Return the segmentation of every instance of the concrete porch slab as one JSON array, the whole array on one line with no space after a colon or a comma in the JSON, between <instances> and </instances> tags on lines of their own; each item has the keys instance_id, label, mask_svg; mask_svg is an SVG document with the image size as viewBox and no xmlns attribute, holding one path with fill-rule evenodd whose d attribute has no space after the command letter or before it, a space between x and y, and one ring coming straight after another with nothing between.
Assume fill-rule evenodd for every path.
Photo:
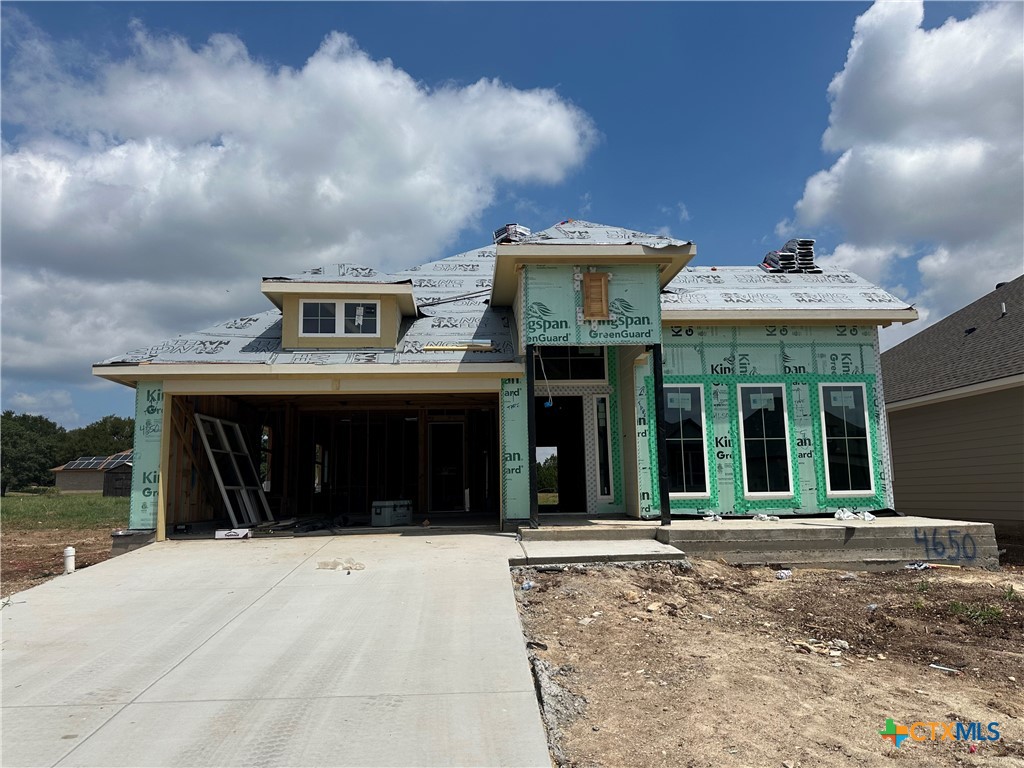
<instances>
[{"instance_id":1,"label":"concrete porch slab","mask_svg":"<svg viewBox=\"0 0 1024 768\"><path fill-rule=\"evenodd\" d=\"M924 561L938 564L990 568L998 567L998 552L992 524L922 517L879 517L873 521L783 517L778 522L727 518L717 522L700 519L675 517L671 526L661 526L658 520L587 519L563 516L552 519L542 518L540 529L520 528L523 545L530 555L554 556L560 551L556 545L592 544L586 553L595 556L603 549L612 557L631 549L649 554L644 559L656 559L654 550L642 550L642 542L653 540L671 546L691 556L716 559L735 564L754 565L772 564L782 567L822 567L881 570L899 568L911 562ZM567 559L556 562L582 562Z\"/></svg>"},{"instance_id":2,"label":"concrete porch slab","mask_svg":"<svg viewBox=\"0 0 1024 768\"><path fill-rule=\"evenodd\" d=\"M582 563L629 562L684 560L687 555L673 546L654 540L651 536L640 540L628 539L544 540L539 541L527 540L520 542L524 555L509 557L509 564L514 566L537 565L554 565Z\"/></svg>"}]
</instances>

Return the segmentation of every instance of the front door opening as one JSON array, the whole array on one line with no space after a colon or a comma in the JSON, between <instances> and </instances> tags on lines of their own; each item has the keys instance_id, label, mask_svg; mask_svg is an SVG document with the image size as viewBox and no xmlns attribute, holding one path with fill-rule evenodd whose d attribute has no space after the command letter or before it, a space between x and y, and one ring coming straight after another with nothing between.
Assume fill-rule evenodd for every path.
<instances>
[{"instance_id":1,"label":"front door opening","mask_svg":"<svg viewBox=\"0 0 1024 768\"><path fill-rule=\"evenodd\" d=\"M428 425L428 456L429 512L465 511L468 507L468 491L465 481L465 424L459 420L449 422L433 422Z\"/></svg>"},{"instance_id":2,"label":"front door opening","mask_svg":"<svg viewBox=\"0 0 1024 768\"><path fill-rule=\"evenodd\" d=\"M538 495L538 508L540 512L583 513L587 511L586 489L587 475L584 441L584 419L583 398L579 396L536 397L534 402L538 461L553 450L557 480L556 495L556 506L544 505L544 498L551 498ZM542 490L538 481L538 493Z\"/></svg>"}]
</instances>

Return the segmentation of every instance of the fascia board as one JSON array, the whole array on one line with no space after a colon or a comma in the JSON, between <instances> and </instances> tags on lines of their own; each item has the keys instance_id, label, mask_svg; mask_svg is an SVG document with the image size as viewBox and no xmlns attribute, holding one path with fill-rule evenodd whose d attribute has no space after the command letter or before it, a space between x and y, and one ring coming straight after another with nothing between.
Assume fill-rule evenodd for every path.
<instances>
[{"instance_id":1,"label":"fascia board","mask_svg":"<svg viewBox=\"0 0 1024 768\"><path fill-rule=\"evenodd\" d=\"M346 283L324 282L264 281L261 285L261 292L279 309L283 309L284 295L321 296L374 295L393 295L398 297L399 306L405 316L416 316L417 310L412 283Z\"/></svg>"},{"instance_id":2,"label":"fascia board","mask_svg":"<svg viewBox=\"0 0 1024 768\"><path fill-rule=\"evenodd\" d=\"M894 402L886 402L885 407L887 412L891 413L927 405L1018 387L1024 387L1024 374L1016 374L1016 375L974 384Z\"/></svg>"},{"instance_id":3,"label":"fascia board","mask_svg":"<svg viewBox=\"0 0 1024 768\"><path fill-rule=\"evenodd\" d=\"M788 322L792 323L837 321L845 323L864 322L876 325L888 325L894 322L906 324L919 318L917 310L912 308L900 310L806 310L790 311L775 309L716 310L712 309L681 311L662 310L662 323L673 325L683 323L693 324L712 323Z\"/></svg>"}]
</instances>

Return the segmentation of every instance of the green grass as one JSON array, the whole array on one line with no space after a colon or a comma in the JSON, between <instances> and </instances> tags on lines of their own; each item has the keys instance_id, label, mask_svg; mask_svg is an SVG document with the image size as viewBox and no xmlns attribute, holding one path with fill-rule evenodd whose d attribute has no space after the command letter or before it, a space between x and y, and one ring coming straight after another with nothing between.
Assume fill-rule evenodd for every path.
<instances>
[{"instance_id":1,"label":"green grass","mask_svg":"<svg viewBox=\"0 0 1024 768\"><path fill-rule=\"evenodd\" d=\"M1013 585L1008 585L1004 592L1003 597L1006 601L1013 602L1019 602L1024 600L1022 593L1015 591Z\"/></svg>"},{"instance_id":2,"label":"green grass","mask_svg":"<svg viewBox=\"0 0 1024 768\"><path fill-rule=\"evenodd\" d=\"M4 531L19 531L61 529L73 530L78 529L107 528L113 529L128 526L129 497L104 497L98 494L53 494L33 496L7 496L0 499L0 525Z\"/></svg>"},{"instance_id":3,"label":"green grass","mask_svg":"<svg viewBox=\"0 0 1024 768\"><path fill-rule=\"evenodd\" d=\"M982 625L993 621L1002 615L1002 609L996 606L988 605L983 605L979 603L965 603L954 601L950 603L950 612L954 615L959 616L977 624Z\"/></svg>"},{"instance_id":4,"label":"green grass","mask_svg":"<svg viewBox=\"0 0 1024 768\"><path fill-rule=\"evenodd\" d=\"M916 588L919 593L927 592L931 588L931 583L926 579L918 583Z\"/></svg>"}]
</instances>

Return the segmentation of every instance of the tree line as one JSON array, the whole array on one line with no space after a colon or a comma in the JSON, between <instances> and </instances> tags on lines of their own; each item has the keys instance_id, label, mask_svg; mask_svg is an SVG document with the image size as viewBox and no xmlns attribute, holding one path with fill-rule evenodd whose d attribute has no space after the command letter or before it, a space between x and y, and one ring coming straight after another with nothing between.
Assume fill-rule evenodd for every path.
<instances>
[{"instance_id":1,"label":"tree line","mask_svg":"<svg viewBox=\"0 0 1024 768\"><path fill-rule=\"evenodd\" d=\"M0 414L0 495L5 495L10 490L18 490L32 486L51 486L56 478L50 470L82 456L106 456L133 448L134 419L108 415L84 427L68 430L43 416L30 414L16 414L9 409Z\"/></svg>"}]
</instances>

